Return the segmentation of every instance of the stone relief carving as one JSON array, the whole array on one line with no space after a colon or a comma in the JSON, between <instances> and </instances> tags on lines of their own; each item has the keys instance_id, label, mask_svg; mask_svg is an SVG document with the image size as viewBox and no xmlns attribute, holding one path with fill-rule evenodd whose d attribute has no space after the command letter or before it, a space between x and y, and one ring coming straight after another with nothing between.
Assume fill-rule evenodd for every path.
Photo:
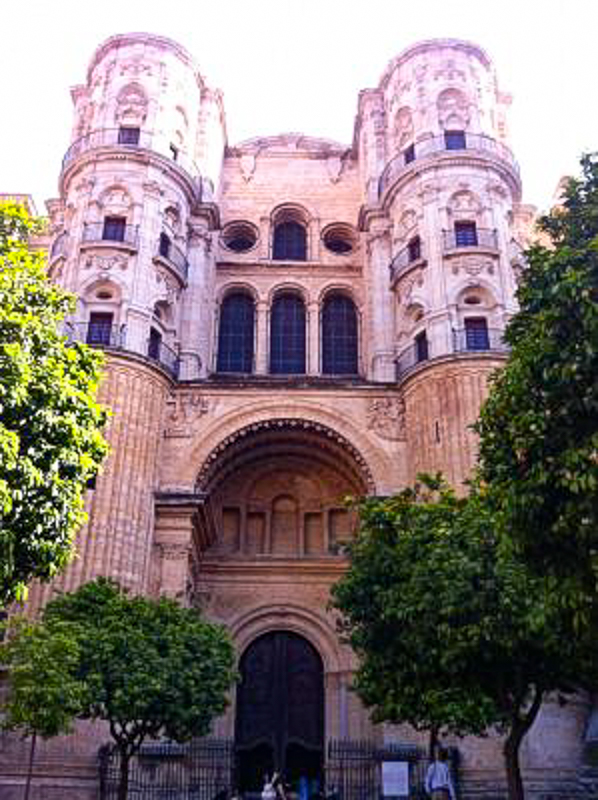
<instances>
[{"instance_id":1,"label":"stone relief carving","mask_svg":"<svg viewBox=\"0 0 598 800\"><path fill-rule=\"evenodd\" d=\"M444 129L466 129L470 120L469 105L467 99L463 93L456 89L445 89L439 96L437 100L437 106L439 122Z\"/></svg>"},{"instance_id":2,"label":"stone relief carving","mask_svg":"<svg viewBox=\"0 0 598 800\"><path fill-rule=\"evenodd\" d=\"M209 406L207 399L198 393L186 391L173 393L167 403L168 408L166 425L164 434L166 438L183 437L192 436L195 425L200 418L207 413Z\"/></svg>"},{"instance_id":3,"label":"stone relief carving","mask_svg":"<svg viewBox=\"0 0 598 800\"><path fill-rule=\"evenodd\" d=\"M115 270L118 268L123 271L127 269L128 263L128 258L120 254L107 256L95 255L89 256L85 261L84 265L86 269L92 269L94 268L102 272L108 272L114 269Z\"/></svg>"},{"instance_id":4,"label":"stone relief carving","mask_svg":"<svg viewBox=\"0 0 598 800\"><path fill-rule=\"evenodd\" d=\"M437 80L443 78L449 81L455 81L457 80L466 81L466 75L464 71L456 66L454 59L448 59L434 72L434 79Z\"/></svg>"},{"instance_id":5,"label":"stone relief carving","mask_svg":"<svg viewBox=\"0 0 598 800\"><path fill-rule=\"evenodd\" d=\"M245 154L240 156L239 161L239 165L242 176L245 182L249 182L253 177L255 170L257 161L256 154L250 153L252 154Z\"/></svg>"},{"instance_id":6,"label":"stone relief carving","mask_svg":"<svg viewBox=\"0 0 598 800\"><path fill-rule=\"evenodd\" d=\"M126 75L130 75L136 78L143 74L150 76L152 75L152 68L150 64L144 63L139 56L121 64L120 73L122 76Z\"/></svg>"},{"instance_id":7,"label":"stone relief carving","mask_svg":"<svg viewBox=\"0 0 598 800\"><path fill-rule=\"evenodd\" d=\"M405 303L409 301L415 287L422 287L424 283L424 268L420 267L414 271L407 274L407 275L403 281L399 280L401 286L399 294L400 300Z\"/></svg>"},{"instance_id":8,"label":"stone relief carving","mask_svg":"<svg viewBox=\"0 0 598 800\"><path fill-rule=\"evenodd\" d=\"M489 258L481 258L477 256L464 256L450 261L451 265L452 273L456 275L462 271L471 276L476 276L485 271L490 275L494 274L495 268L495 264L493 260Z\"/></svg>"},{"instance_id":9,"label":"stone relief carving","mask_svg":"<svg viewBox=\"0 0 598 800\"><path fill-rule=\"evenodd\" d=\"M179 299L180 293L180 289L177 283L167 271L166 269L156 266L155 269L155 281L158 292L159 299L167 300L169 303L173 303Z\"/></svg>"},{"instance_id":10,"label":"stone relief carving","mask_svg":"<svg viewBox=\"0 0 598 800\"><path fill-rule=\"evenodd\" d=\"M395 119L394 128L394 139L399 148L403 148L413 141L414 130L412 114L409 108L404 107L399 110Z\"/></svg>"},{"instance_id":11,"label":"stone relief carving","mask_svg":"<svg viewBox=\"0 0 598 800\"><path fill-rule=\"evenodd\" d=\"M143 89L138 85L134 84L130 84L122 88L117 97L117 106L115 116L116 121L120 123L124 122L142 124L146 121L148 106L148 99Z\"/></svg>"},{"instance_id":12,"label":"stone relief carving","mask_svg":"<svg viewBox=\"0 0 598 800\"><path fill-rule=\"evenodd\" d=\"M392 398L380 398L370 401L367 413L367 427L381 438L391 441L401 441L406 439L406 413L405 402L403 398L396 397Z\"/></svg>"},{"instance_id":13,"label":"stone relief carving","mask_svg":"<svg viewBox=\"0 0 598 800\"><path fill-rule=\"evenodd\" d=\"M339 181L343 167L343 161L341 157L337 155L330 155L326 161L326 166L329 178L331 183L335 184Z\"/></svg>"},{"instance_id":14,"label":"stone relief carving","mask_svg":"<svg viewBox=\"0 0 598 800\"><path fill-rule=\"evenodd\" d=\"M168 543L158 543L158 548L163 559L173 561L185 561L189 558L191 550L190 551L190 546L182 544Z\"/></svg>"},{"instance_id":15,"label":"stone relief carving","mask_svg":"<svg viewBox=\"0 0 598 800\"><path fill-rule=\"evenodd\" d=\"M150 195L155 197L159 197L164 195L164 191L160 184L156 181L146 181L148 182L143 183L143 188L146 193Z\"/></svg>"}]
</instances>

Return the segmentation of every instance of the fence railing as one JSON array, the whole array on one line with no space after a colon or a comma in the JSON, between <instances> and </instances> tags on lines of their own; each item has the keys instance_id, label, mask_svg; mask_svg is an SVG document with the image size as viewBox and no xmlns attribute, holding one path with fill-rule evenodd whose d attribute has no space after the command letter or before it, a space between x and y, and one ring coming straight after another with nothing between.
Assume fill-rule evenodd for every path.
<instances>
[{"instance_id":1,"label":"fence railing","mask_svg":"<svg viewBox=\"0 0 598 800\"><path fill-rule=\"evenodd\" d=\"M83 228L82 239L85 242L112 242L128 244L136 248L138 245L139 231L137 225L125 224L121 226L113 226L107 225L103 222L97 223L85 223Z\"/></svg>"},{"instance_id":2,"label":"fence railing","mask_svg":"<svg viewBox=\"0 0 598 800\"><path fill-rule=\"evenodd\" d=\"M128 797L137 800L212 800L218 797L224 798L231 797L234 784L234 746L232 740L198 739L185 744L177 744L173 742L152 742L142 745L141 750L131 758L129 765L129 778ZM119 753L113 745L107 745L100 749L100 800L117 800L120 763Z\"/></svg>"},{"instance_id":3,"label":"fence railing","mask_svg":"<svg viewBox=\"0 0 598 800\"><path fill-rule=\"evenodd\" d=\"M159 241L157 248L156 255L166 260L180 277L185 281L187 280L189 266L187 258L182 249L173 243L165 244Z\"/></svg>"},{"instance_id":4,"label":"fence railing","mask_svg":"<svg viewBox=\"0 0 598 800\"><path fill-rule=\"evenodd\" d=\"M126 349L126 325L117 325L106 322L83 322L81 323L67 323L64 328L64 332L69 342L83 342L94 347L105 347Z\"/></svg>"},{"instance_id":5,"label":"fence railing","mask_svg":"<svg viewBox=\"0 0 598 800\"><path fill-rule=\"evenodd\" d=\"M75 141L68 149L63 157L62 166L62 172L80 156L89 151L101 148L116 147L128 150L150 150L174 163L194 178L199 177L199 170L194 161L183 152L168 146L167 141L148 131L139 130L136 136L126 136L122 128L96 129Z\"/></svg>"},{"instance_id":6,"label":"fence railing","mask_svg":"<svg viewBox=\"0 0 598 800\"><path fill-rule=\"evenodd\" d=\"M408 244L395 255L389 266L391 282L394 283L415 264L425 259L424 248L423 242L420 241L416 247L412 245Z\"/></svg>"},{"instance_id":7,"label":"fence railing","mask_svg":"<svg viewBox=\"0 0 598 800\"><path fill-rule=\"evenodd\" d=\"M413 146L398 154L389 161L381 175L378 186L379 198L398 179L403 172L420 162L444 152L456 153L462 152L486 154L505 162L509 168L519 175L519 167L510 149L500 142L484 134L474 134L465 132L462 142L464 146L458 147L449 143L444 135L429 138L420 142L416 142Z\"/></svg>"},{"instance_id":8,"label":"fence railing","mask_svg":"<svg viewBox=\"0 0 598 800\"><path fill-rule=\"evenodd\" d=\"M443 251L473 247L477 247L486 248L494 250L498 250L498 242L497 231L494 229L476 228L463 233L457 230L445 230L442 232L443 236Z\"/></svg>"}]
</instances>

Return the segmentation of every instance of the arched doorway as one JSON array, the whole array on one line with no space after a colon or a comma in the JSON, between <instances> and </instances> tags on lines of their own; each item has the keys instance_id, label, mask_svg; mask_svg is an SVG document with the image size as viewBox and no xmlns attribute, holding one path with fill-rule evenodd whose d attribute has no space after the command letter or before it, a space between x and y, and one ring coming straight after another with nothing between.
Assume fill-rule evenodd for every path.
<instances>
[{"instance_id":1,"label":"arched doorway","mask_svg":"<svg viewBox=\"0 0 598 800\"><path fill-rule=\"evenodd\" d=\"M302 795L306 788L312 796L319 791L321 784L324 738L324 685L322 660L313 646L303 637L288 631L274 631L259 637L247 648L240 662L241 681L237 693L235 736L238 789L243 792L260 792L263 787L265 774L271 776L275 770L281 773L285 781L298 790L303 783Z\"/></svg>"}]
</instances>

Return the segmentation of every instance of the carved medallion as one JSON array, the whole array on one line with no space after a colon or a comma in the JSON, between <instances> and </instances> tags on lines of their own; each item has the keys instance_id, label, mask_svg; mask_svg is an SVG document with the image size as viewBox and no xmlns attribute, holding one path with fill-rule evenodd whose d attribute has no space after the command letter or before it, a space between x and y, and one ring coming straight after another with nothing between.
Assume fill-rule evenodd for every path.
<instances>
[{"instance_id":1,"label":"carved medallion","mask_svg":"<svg viewBox=\"0 0 598 800\"><path fill-rule=\"evenodd\" d=\"M402 398L390 397L371 400L367 412L367 427L383 439L394 441L401 441L406 439L406 413L405 402Z\"/></svg>"},{"instance_id":2,"label":"carved medallion","mask_svg":"<svg viewBox=\"0 0 598 800\"><path fill-rule=\"evenodd\" d=\"M167 416L164 436L168 438L181 437L189 437L193 434L196 423L208 410L208 400L197 392L176 392L172 394L168 403L169 410Z\"/></svg>"},{"instance_id":3,"label":"carved medallion","mask_svg":"<svg viewBox=\"0 0 598 800\"><path fill-rule=\"evenodd\" d=\"M128 263L128 258L120 254L107 256L95 255L89 256L85 262L85 268L90 269L94 268L104 272L119 269L123 271L127 269Z\"/></svg>"}]
</instances>

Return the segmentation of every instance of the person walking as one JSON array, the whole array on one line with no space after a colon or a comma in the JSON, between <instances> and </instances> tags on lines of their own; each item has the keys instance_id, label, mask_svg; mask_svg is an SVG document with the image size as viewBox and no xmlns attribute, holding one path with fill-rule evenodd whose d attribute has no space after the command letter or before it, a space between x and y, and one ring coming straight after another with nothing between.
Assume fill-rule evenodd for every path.
<instances>
[{"instance_id":1,"label":"person walking","mask_svg":"<svg viewBox=\"0 0 598 800\"><path fill-rule=\"evenodd\" d=\"M449 768L446 761L447 757L446 750L439 748L436 752L434 761L430 764L426 773L425 782L425 792L434 800L456 800L456 796Z\"/></svg>"}]
</instances>

